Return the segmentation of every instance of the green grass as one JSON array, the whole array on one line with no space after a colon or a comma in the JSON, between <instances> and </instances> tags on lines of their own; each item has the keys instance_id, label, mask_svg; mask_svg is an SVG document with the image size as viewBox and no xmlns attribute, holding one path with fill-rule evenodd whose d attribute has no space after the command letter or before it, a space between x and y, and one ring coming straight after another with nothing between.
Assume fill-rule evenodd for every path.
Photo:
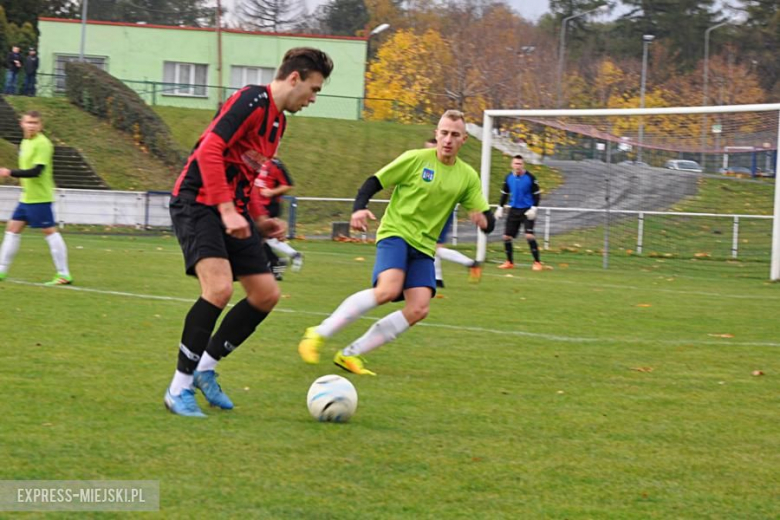
<instances>
[{"instance_id":1,"label":"green grass","mask_svg":"<svg viewBox=\"0 0 780 520\"><path fill-rule=\"evenodd\" d=\"M3 383L0 479L144 479L161 481L161 512L150 517L301 518L417 518L759 519L779 517L780 449L776 410L779 368L776 318L780 285L765 283L761 268L720 263L720 273L672 277L674 259L650 273L641 269L601 271L599 259L579 254L569 267L538 273L518 269L509 277L489 265L481 285L467 285L463 269L445 264L446 287L432 303L429 319L367 358L379 377L352 377L361 402L351 424L318 424L309 417L304 402L309 384L317 377L338 370L331 365L309 366L300 362L294 349L304 328L320 321L348 295L367 286L375 249L361 244L297 241L292 244L307 254L303 272L285 276L280 305L251 339L221 365L221 384L238 405L233 412L210 411L203 422L175 417L164 411L161 397L173 371L182 319L198 293L196 282L183 276L179 249L172 237L125 237L66 234L76 286L71 289L31 285L49 278L53 270L45 243L38 233L26 233L9 279L0 284L3 317L0 321L0 379ZM326 345L326 356L362 333L372 322L364 318L336 336ZM369 314L379 318L399 306L392 304ZM750 278L728 276L743 268Z\"/></svg>"},{"instance_id":2,"label":"green grass","mask_svg":"<svg viewBox=\"0 0 780 520\"><path fill-rule=\"evenodd\" d=\"M112 189L141 191L154 190L171 190L178 170L169 168L161 162L138 148L130 136L117 131L106 122L87 113L72 105L65 98L31 98L20 96L13 96L5 99L19 112L35 109L43 115L45 131L57 145L66 145L78 149L86 158L97 174L103 178Z\"/></svg>"}]
</instances>

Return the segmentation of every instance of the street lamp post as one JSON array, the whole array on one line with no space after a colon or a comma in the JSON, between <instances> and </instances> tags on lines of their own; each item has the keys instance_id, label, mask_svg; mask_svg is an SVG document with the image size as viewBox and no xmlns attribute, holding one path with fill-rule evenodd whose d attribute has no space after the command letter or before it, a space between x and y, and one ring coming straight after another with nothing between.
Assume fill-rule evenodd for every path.
<instances>
[{"instance_id":1,"label":"street lamp post","mask_svg":"<svg viewBox=\"0 0 780 520\"><path fill-rule=\"evenodd\" d=\"M574 15L564 18L561 27L558 57L559 59L557 75L557 93L556 104L557 108L561 108L563 90L562 90L565 56L565 40L566 30L568 22L576 18L584 16L597 11L603 11L608 8L608 4L603 4L595 8L576 15Z\"/></svg>"},{"instance_id":2,"label":"street lamp post","mask_svg":"<svg viewBox=\"0 0 780 520\"><path fill-rule=\"evenodd\" d=\"M81 27L81 36L79 56L79 61L84 63L85 59L86 28L88 6L88 0L82 0Z\"/></svg>"},{"instance_id":3,"label":"street lamp post","mask_svg":"<svg viewBox=\"0 0 780 520\"><path fill-rule=\"evenodd\" d=\"M729 24L730 22L726 21L715 25L706 29L705 33L703 75L703 97L702 106L707 106L708 102L708 84L709 68L708 64L709 58L709 49L710 33L716 29ZM701 164L703 169L705 169L706 154L705 154L707 135L707 131L708 119L706 114L702 114L701 145Z\"/></svg>"},{"instance_id":4,"label":"street lamp post","mask_svg":"<svg viewBox=\"0 0 780 520\"><path fill-rule=\"evenodd\" d=\"M370 52L370 46L371 38L390 28L390 24L382 23L369 32L366 39L366 72L367 70L367 66L371 55ZM364 71L364 87L363 92L362 107L360 113L362 114L365 103L367 89L366 84L365 75Z\"/></svg>"},{"instance_id":5,"label":"street lamp post","mask_svg":"<svg viewBox=\"0 0 780 520\"><path fill-rule=\"evenodd\" d=\"M646 34L643 37L643 52L641 78L640 91L640 108L645 108L645 98L646 82L648 53L648 45L655 39L654 35ZM639 116L638 146L637 161L642 162L642 153L644 133L644 127L643 116Z\"/></svg>"}]
</instances>

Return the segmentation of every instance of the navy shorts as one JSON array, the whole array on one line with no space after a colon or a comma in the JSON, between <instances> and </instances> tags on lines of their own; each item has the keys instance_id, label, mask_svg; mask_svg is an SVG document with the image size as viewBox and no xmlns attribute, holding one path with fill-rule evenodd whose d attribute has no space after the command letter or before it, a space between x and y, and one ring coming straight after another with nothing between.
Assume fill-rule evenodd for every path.
<instances>
[{"instance_id":1,"label":"navy shorts","mask_svg":"<svg viewBox=\"0 0 780 520\"><path fill-rule=\"evenodd\" d=\"M53 213L51 202L41 203L23 203L19 202L10 220L23 221L33 228L40 228L44 229L56 226Z\"/></svg>"},{"instance_id":2,"label":"navy shorts","mask_svg":"<svg viewBox=\"0 0 780 520\"><path fill-rule=\"evenodd\" d=\"M432 292L432 296L436 294L436 284L433 258L409 245L406 241L399 237L388 237L377 243L377 253L372 278L373 287L377 285L379 274L389 269L402 269L405 273L403 290L418 287L429 287ZM403 292L393 301L403 301Z\"/></svg>"},{"instance_id":3,"label":"navy shorts","mask_svg":"<svg viewBox=\"0 0 780 520\"><path fill-rule=\"evenodd\" d=\"M451 213L446 222L444 228L443 228L437 241L437 244L444 244L448 241L448 237L451 231L453 223L454 217L454 213L455 212Z\"/></svg>"}]
</instances>

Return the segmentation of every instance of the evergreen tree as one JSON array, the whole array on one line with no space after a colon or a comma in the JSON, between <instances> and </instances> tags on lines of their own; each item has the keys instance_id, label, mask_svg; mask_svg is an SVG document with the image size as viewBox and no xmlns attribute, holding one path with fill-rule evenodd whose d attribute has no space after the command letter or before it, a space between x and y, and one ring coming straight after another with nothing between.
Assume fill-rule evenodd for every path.
<instances>
[{"instance_id":1,"label":"evergreen tree","mask_svg":"<svg viewBox=\"0 0 780 520\"><path fill-rule=\"evenodd\" d=\"M780 62L777 57L778 49L780 49L780 3L776 0L741 0L741 7L747 15L747 20L738 32L738 42L742 50L741 56L750 66L755 68L758 73L762 87L770 94L771 99L776 100L780 99Z\"/></svg>"},{"instance_id":2,"label":"evergreen tree","mask_svg":"<svg viewBox=\"0 0 780 520\"><path fill-rule=\"evenodd\" d=\"M617 35L625 42L625 51L635 55L641 55L643 34L654 34L657 43L666 46L677 58L677 67L681 70L689 69L696 66L702 59L704 52L704 42L705 30L723 20L716 10L716 0L622 0L631 10L616 22Z\"/></svg>"}]
</instances>

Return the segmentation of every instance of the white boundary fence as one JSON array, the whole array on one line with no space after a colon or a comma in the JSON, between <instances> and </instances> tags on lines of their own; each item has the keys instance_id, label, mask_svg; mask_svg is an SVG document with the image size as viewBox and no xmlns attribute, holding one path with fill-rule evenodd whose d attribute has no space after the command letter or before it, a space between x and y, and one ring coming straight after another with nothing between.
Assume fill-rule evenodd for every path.
<instances>
[{"instance_id":1,"label":"white boundary fence","mask_svg":"<svg viewBox=\"0 0 780 520\"><path fill-rule=\"evenodd\" d=\"M96 190L56 189L54 207L55 218L61 226L79 224L88 225L129 226L138 228L153 227L171 227L168 206L171 193L165 192L143 192ZM9 218L17 204L22 188L12 187L0 187L0 219L4 220Z\"/></svg>"},{"instance_id":2,"label":"white boundary fence","mask_svg":"<svg viewBox=\"0 0 780 520\"><path fill-rule=\"evenodd\" d=\"M171 228L171 223L168 209L170 198L170 192L145 192L57 189L54 209L56 218L60 226L75 225L97 225L134 227L139 229L154 228ZM642 255L645 238L644 221L646 216L653 215L691 217L715 217L731 221L731 258L738 258L740 222L747 220L772 220L772 216L737 214L694 213L659 211L608 210L604 209L549 207L541 206L539 229L543 234L543 246L545 250L553 246L552 229L555 224L555 216L571 212L583 214L590 213L608 213L618 216L637 216L636 237L636 253ZM0 220L8 219L17 205L21 189L17 187L0 187ZM338 198L298 197L291 200L290 205L292 212L290 226L293 230L295 226L295 215L306 211L306 202L329 203L352 203L353 199ZM460 242L476 241L478 234L469 232L470 226L460 235L456 217L450 236L451 244L456 245ZM374 204L385 204L390 201L377 199L370 201Z\"/></svg>"}]
</instances>

